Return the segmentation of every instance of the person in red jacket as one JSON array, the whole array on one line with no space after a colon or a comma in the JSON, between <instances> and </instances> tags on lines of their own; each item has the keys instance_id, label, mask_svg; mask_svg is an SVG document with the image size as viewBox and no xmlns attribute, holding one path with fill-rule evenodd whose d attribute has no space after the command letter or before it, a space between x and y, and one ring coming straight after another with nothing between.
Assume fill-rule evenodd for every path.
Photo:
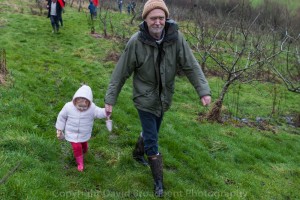
<instances>
[{"instance_id":1,"label":"person in red jacket","mask_svg":"<svg viewBox=\"0 0 300 200\"><path fill-rule=\"evenodd\" d=\"M63 27L63 23L62 14L64 11L65 4L65 0L58 0L58 2L62 8L61 11L62 12L58 15L59 17L59 22L61 26L62 27Z\"/></svg>"}]
</instances>

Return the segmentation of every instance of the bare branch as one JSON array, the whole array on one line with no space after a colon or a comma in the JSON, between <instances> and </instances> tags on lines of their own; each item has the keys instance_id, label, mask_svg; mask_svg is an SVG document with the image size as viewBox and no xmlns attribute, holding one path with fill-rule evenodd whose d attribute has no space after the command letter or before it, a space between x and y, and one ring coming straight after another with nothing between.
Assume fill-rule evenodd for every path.
<instances>
[{"instance_id":1,"label":"bare branch","mask_svg":"<svg viewBox=\"0 0 300 200\"><path fill-rule=\"evenodd\" d=\"M223 63L222 63L209 52L208 51L208 56L212 58L222 69L228 73L230 73L230 72Z\"/></svg>"},{"instance_id":2,"label":"bare branch","mask_svg":"<svg viewBox=\"0 0 300 200\"><path fill-rule=\"evenodd\" d=\"M0 181L0 185L5 183L9 177L13 175L19 167L21 164L21 162L18 162L16 166L7 173Z\"/></svg>"}]
</instances>

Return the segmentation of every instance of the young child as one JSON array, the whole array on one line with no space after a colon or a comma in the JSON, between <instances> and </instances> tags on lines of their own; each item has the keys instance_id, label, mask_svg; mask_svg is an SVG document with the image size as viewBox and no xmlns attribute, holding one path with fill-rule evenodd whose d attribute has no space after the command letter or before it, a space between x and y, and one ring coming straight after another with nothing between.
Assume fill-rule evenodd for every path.
<instances>
[{"instance_id":1,"label":"young child","mask_svg":"<svg viewBox=\"0 0 300 200\"><path fill-rule=\"evenodd\" d=\"M78 89L73 97L73 100L65 104L64 106L58 115L55 127L56 127L57 131L57 138L62 139L64 138L71 143L75 159L78 166L77 167L78 171L83 171L84 167L84 160L83 156L88 150L88 140L90 139L94 121L95 118L109 118L106 114L105 109L97 106L93 103L93 96L91 88L86 85L84 85Z\"/></svg>"}]
</instances>

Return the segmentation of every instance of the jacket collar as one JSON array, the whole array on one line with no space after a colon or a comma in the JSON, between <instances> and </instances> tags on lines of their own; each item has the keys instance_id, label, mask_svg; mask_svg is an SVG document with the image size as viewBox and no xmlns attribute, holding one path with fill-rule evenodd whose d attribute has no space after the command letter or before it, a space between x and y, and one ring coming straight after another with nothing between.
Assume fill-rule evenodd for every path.
<instances>
[{"instance_id":1,"label":"jacket collar","mask_svg":"<svg viewBox=\"0 0 300 200\"><path fill-rule=\"evenodd\" d=\"M173 20L171 19L167 19L166 22L164 32L165 30L165 34L162 43L164 43L166 45L171 44L176 41L177 41L178 37L178 27L177 23ZM148 27L145 21L143 21L139 26L140 30L138 35L138 39L144 43L148 44L149 45L157 47L156 41L149 33Z\"/></svg>"}]
</instances>

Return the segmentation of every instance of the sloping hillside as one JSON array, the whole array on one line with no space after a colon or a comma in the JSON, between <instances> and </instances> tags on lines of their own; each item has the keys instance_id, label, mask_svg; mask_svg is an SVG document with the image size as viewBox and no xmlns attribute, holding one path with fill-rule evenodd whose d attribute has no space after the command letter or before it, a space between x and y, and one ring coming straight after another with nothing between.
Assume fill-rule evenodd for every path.
<instances>
[{"instance_id":1,"label":"sloping hillside","mask_svg":"<svg viewBox=\"0 0 300 200\"><path fill-rule=\"evenodd\" d=\"M103 100L116 59L124 47L128 32L124 31L125 37L115 37L103 38L99 21L96 27L97 37L91 35L86 13L67 6L63 15L65 24L58 34L52 34L49 19L44 15L33 15L29 8L36 1L0 0L0 49L5 49L8 73L5 84L0 84L0 199L10 200L25 199L154 199L152 192L152 179L149 168L138 165L131 159L131 151L141 130L137 113L131 101L132 81L128 80L120 95L112 117L114 121L113 133L109 133L106 129L104 120L95 120L92 138L89 143L90 149L85 159L87 169L82 173L77 172L70 145L66 142L57 141L54 126L58 112L66 102L70 101L81 82L90 85L94 93L94 102L99 106L104 107ZM165 199L300 199L299 189L300 179L300 147L299 128L291 127L283 123L267 130L260 130L255 127L240 126L202 122L198 121L198 114L207 110L202 107L194 90L185 77L176 79L176 89L172 108L165 116L160 135L160 150L164 157ZM241 105L251 116L268 116L273 100L264 91L271 90L269 84L260 84L255 87L246 85L241 87ZM299 97L288 92L282 87L280 91L282 95L281 108L285 115L293 111L299 112ZM137 30L137 23L130 25L130 17L125 14L111 12L111 18L117 31L126 29ZM217 98L221 80L213 77L208 77L213 93L213 98ZM231 102L234 97L232 92L226 101ZM225 109L231 109L228 103Z\"/></svg>"}]
</instances>

